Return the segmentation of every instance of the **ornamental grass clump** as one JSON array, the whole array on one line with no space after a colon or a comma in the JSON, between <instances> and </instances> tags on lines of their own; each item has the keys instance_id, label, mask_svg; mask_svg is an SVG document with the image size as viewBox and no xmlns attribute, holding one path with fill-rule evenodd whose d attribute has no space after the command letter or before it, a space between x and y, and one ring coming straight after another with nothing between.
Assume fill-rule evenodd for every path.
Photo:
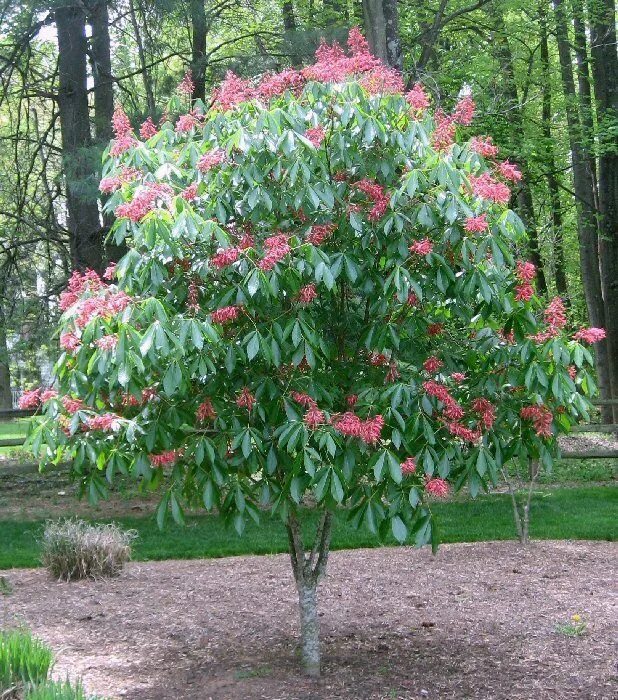
<instances>
[{"instance_id":1,"label":"ornamental grass clump","mask_svg":"<svg viewBox=\"0 0 618 700\"><path fill-rule=\"evenodd\" d=\"M42 563L56 579L67 581L89 578L93 579L117 576L131 556L131 544L137 534L133 531L124 531L114 524L92 524L76 519L47 522L42 539Z\"/></svg>"},{"instance_id":2,"label":"ornamental grass clump","mask_svg":"<svg viewBox=\"0 0 618 700\"><path fill-rule=\"evenodd\" d=\"M28 629L21 629L0 631L0 692L1 697L12 689L16 690L26 684L36 684L46 680L53 664L53 656L50 648L32 635Z\"/></svg>"},{"instance_id":3,"label":"ornamental grass clump","mask_svg":"<svg viewBox=\"0 0 618 700\"><path fill-rule=\"evenodd\" d=\"M105 494L116 474L131 474L147 490L160 489L159 525L169 512L181 523L186 505L216 510L241 534L247 521L275 515L285 523L300 605L301 657L307 674L320 674L317 585L327 566L334 510L344 508L354 526L417 545L439 544L431 502L466 485L473 496L497 483L502 466L512 458L533 458L551 466L559 434L587 416L595 386L588 344L602 338L602 329L578 331L570 325L560 299L547 306L535 291L535 266L521 258L527 247L524 226L508 205L521 174L488 140L473 132L474 102L470 95L435 108L421 84L407 91L402 76L372 56L359 30L351 30L347 49L322 43L313 65L249 81L229 73L205 105L198 101L178 115L187 98L174 98L159 129L149 122L138 130L119 106L114 119L115 138L105 157L103 184L108 214L117 216L111 236L129 252L103 274L76 272L61 296L61 353L55 377L58 394L29 393L26 403L45 406L29 440L41 459L70 460L74 475L93 498ZM320 523L310 541L301 525L310 502Z\"/></svg>"}]
</instances>

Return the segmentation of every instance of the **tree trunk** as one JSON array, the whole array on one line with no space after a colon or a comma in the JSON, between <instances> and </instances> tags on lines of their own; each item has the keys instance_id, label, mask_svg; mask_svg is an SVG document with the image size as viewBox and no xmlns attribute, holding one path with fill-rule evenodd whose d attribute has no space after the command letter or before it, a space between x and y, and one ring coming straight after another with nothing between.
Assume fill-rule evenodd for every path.
<instances>
[{"instance_id":1,"label":"tree trunk","mask_svg":"<svg viewBox=\"0 0 618 700\"><path fill-rule=\"evenodd\" d=\"M303 669L308 676L320 677L320 646L319 623L317 608L317 586L326 569L330 544L332 521L332 513L323 510L311 550L306 550L303 543L300 525L295 512L290 511L286 525L288 534L291 563L299 598L300 625L301 639L300 647Z\"/></svg>"},{"instance_id":2,"label":"tree trunk","mask_svg":"<svg viewBox=\"0 0 618 700\"><path fill-rule=\"evenodd\" d=\"M618 148L615 138L615 126L618 115L618 57L616 47L615 7L614 0L596 0L589 3L590 38L596 105L597 122L599 134L599 174L598 183L600 246L603 295L605 299L609 370L613 398L618 399ZM618 422L618 406L614 406L613 412L614 422Z\"/></svg>"},{"instance_id":3,"label":"tree trunk","mask_svg":"<svg viewBox=\"0 0 618 700\"><path fill-rule=\"evenodd\" d=\"M606 319L599 265L599 250L596 214L594 203L594 184L587 163L588 157L576 111L573 107L577 104L567 25L563 0L553 0L557 41L563 89L567 103L566 114L572 164L573 182L578 213L577 219L582 279L590 322L593 326L606 328ZM609 369L609 359L607 341L602 341L595 344L597 374L602 398L607 399L612 396ZM607 406L602 409L603 422L611 422L612 412Z\"/></svg>"},{"instance_id":4,"label":"tree trunk","mask_svg":"<svg viewBox=\"0 0 618 700\"><path fill-rule=\"evenodd\" d=\"M362 0L365 32L367 37L370 48L374 56L381 60L384 64L388 64L388 56L386 42L386 22L382 0Z\"/></svg>"},{"instance_id":5,"label":"tree trunk","mask_svg":"<svg viewBox=\"0 0 618 700\"><path fill-rule=\"evenodd\" d=\"M137 45L140 69L145 92L148 115L154 119L156 108L154 96L154 92L151 78L147 64L145 51L135 7L133 0L129 0L129 12L134 33L134 37Z\"/></svg>"},{"instance_id":6,"label":"tree trunk","mask_svg":"<svg viewBox=\"0 0 618 700\"><path fill-rule=\"evenodd\" d=\"M109 142L113 136L112 123L114 108L114 102L113 81L111 69L111 49L109 29L109 16L107 0L98 0L89 4L88 20L92 28L91 45L91 61L94 86L94 111L95 141L102 150ZM126 245L117 246L105 240L114 221L113 213L102 214L103 224L101 235L104 245L105 257L107 261L118 261L127 251ZM107 198L101 197L103 202Z\"/></svg>"},{"instance_id":7,"label":"tree trunk","mask_svg":"<svg viewBox=\"0 0 618 700\"><path fill-rule=\"evenodd\" d=\"M94 121L96 141L101 144L107 144L113 136L111 124L114 110L114 99L111 60L108 5L106 0L91 3L88 18L92 29L91 44L91 60L94 85L94 102L95 112Z\"/></svg>"},{"instance_id":8,"label":"tree trunk","mask_svg":"<svg viewBox=\"0 0 618 700\"><path fill-rule=\"evenodd\" d=\"M192 45L192 61L191 68L194 86L192 98L205 101L205 81L207 24L204 0L191 0Z\"/></svg>"},{"instance_id":9,"label":"tree trunk","mask_svg":"<svg viewBox=\"0 0 618 700\"><path fill-rule=\"evenodd\" d=\"M304 671L309 677L320 677L320 637L317 607L317 584L303 583L297 583L299 599L301 642L301 657Z\"/></svg>"},{"instance_id":10,"label":"tree trunk","mask_svg":"<svg viewBox=\"0 0 618 700\"><path fill-rule=\"evenodd\" d=\"M284 30L286 32L291 32L296 31L296 19L295 19L293 2L290 0L284 0L282 7L282 15Z\"/></svg>"},{"instance_id":11,"label":"tree trunk","mask_svg":"<svg viewBox=\"0 0 618 700\"><path fill-rule=\"evenodd\" d=\"M544 4L540 9L539 16L541 27L541 36L540 51L542 72L541 76L542 84L542 120L541 124L543 139L544 162L547 173L546 177L550 200L553 235L553 251L554 277L556 289L560 297L568 304L569 300L564 255L563 217L558 178L556 172L556 162L551 130L552 109L550 77L551 71L545 9Z\"/></svg>"},{"instance_id":12,"label":"tree trunk","mask_svg":"<svg viewBox=\"0 0 618 700\"><path fill-rule=\"evenodd\" d=\"M398 13L398 0L382 0L385 25L385 35L387 62L389 66L401 72L403 69L403 56L400 37Z\"/></svg>"},{"instance_id":13,"label":"tree trunk","mask_svg":"<svg viewBox=\"0 0 618 700\"><path fill-rule=\"evenodd\" d=\"M66 183L67 225L70 235L72 263L78 269L90 268L101 271L102 266L102 232L97 201L87 191L95 186L96 175L92 170L90 149L92 145L88 107L87 80L87 47L85 29L86 18L82 5L58 7L55 13L58 41L58 101L61 127L63 162Z\"/></svg>"},{"instance_id":14,"label":"tree trunk","mask_svg":"<svg viewBox=\"0 0 618 700\"><path fill-rule=\"evenodd\" d=\"M497 27L495 49L503 74L503 90L509 105L509 112L514 141L517 145L523 143L525 137L524 120L515 74L513 57L508 40L503 16L497 4L492 2L489 8ZM530 257L537 270L537 289L542 294L547 294L547 286L538 238L532 193L530 186L529 170L527 164L522 158L515 155L513 159L518 163L522 173L522 178L515 192L516 208L526 227L529 239Z\"/></svg>"},{"instance_id":15,"label":"tree trunk","mask_svg":"<svg viewBox=\"0 0 618 700\"><path fill-rule=\"evenodd\" d=\"M11 383L9 358L6 333L6 328L3 308L0 303L0 409L12 409Z\"/></svg>"}]
</instances>

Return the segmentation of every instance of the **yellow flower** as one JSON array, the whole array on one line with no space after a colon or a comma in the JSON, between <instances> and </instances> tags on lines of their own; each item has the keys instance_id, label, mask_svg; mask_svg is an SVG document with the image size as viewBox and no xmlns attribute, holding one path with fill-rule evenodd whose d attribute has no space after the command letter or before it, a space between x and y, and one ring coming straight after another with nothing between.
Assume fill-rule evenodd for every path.
<instances>
[{"instance_id":1,"label":"yellow flower","mask_svg":"<svg viewBox=\"0 0 618 700\"><path fill-rule=\"evenodd\" d=\"M581 621L581 616L578 614L574 614L571 618L573 622L577 623Z\"/></svg>"}]
</instances>

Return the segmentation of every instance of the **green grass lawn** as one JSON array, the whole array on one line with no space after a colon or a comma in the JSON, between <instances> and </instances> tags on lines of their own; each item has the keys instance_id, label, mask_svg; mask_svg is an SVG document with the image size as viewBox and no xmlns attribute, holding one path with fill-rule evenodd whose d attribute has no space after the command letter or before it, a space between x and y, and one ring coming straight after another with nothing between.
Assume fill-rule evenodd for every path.
<instances>
[{"instance_id":1,"label":"green grass lawn","mask_svg":"<svg viewBox=\"0 0 618 700\"><path fill-rule=\"evenodd\" d=\"M27 432L30 419L28 418L21 419L16 419L5 422L0 422L0 440L18 438L25 438ZM7 454L23 448L18 447L0 447L0 454Z\"/></svg>"},{"instance_id":2,"label":"green grass lawn","mask_svg":"<svg viewBox=\"0 0 618 700\"><path fill-rule=\"evenodd\" d=\"M282 523L265 516L261 527L249 523L244 537L238 537L234 530L226 527L219 516L203 515L188 518L186 528L170 524L161 532L151 518L122 517L116 520L122 527L136 529L139 535L134 548L134 559L141 560L187 559L250 554L274 553L287 551L287 537ZM531 537L541 539L582 539L615 541L618 533L618 488L598 486L540 491L533 498L531 513ZM438 518L441 541L446 542L468 542L513 539L515 535L510 499L505 494L479 497L474 501L457 501L435 504L434 510ZM0 569L38 566L38 540L42 531L43 522L0 520ZM380 540L365 530L357 531L348 525L343 512L336 517L332 545L334 549L381 546ZM312 513L307 513L306 523L309 528L316 520Z\"/></svg>"}]
</instances>

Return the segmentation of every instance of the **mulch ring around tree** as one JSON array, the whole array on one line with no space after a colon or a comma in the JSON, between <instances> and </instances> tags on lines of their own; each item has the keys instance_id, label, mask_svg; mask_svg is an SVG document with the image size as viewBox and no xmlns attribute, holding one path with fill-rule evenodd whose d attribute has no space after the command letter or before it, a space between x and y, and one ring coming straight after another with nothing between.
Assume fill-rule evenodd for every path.
<instances>
[{"instance_id":1,"label":"mulch ring around tree","mask_svg":"<svg viewBox=\"0 0 618 700\"><path fill-rule=\"evenodd\" d=\"M287 555L130 564L119 578L111 581L56 583L42 570L13 570L6 573L14 592L0 598L0 624L23 622L53 647L57 659L56 676L82 676L88 691L110 698L142 700L293 700L423 698L497 700L598 700L618 697L615 645L618 615L615 585L616 544L600 542L534 542L527 550L512 542L445 545L434 558L428 549L393 548L336 552L331 555L329 574L319 589L323 646L323 677L316 682L299 676L297 652L297 601ZM556 627L569 623L572 614L579 614L588 625L582 636L569 636Z\"/></svg>"}]
</instances>

